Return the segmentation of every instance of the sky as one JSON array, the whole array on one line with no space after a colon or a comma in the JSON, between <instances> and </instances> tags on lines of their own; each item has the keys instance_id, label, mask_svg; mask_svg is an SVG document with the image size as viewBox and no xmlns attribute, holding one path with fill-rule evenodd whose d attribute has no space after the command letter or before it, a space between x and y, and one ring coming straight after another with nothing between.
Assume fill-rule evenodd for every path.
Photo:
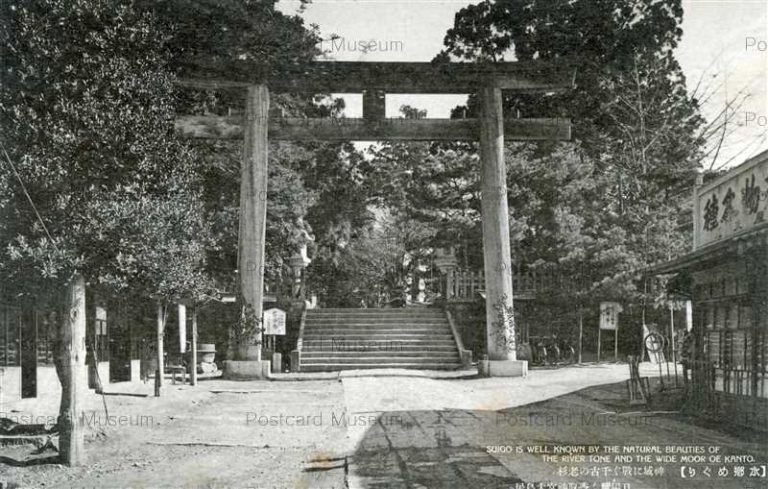
<instances>
[{"instance_id":1,"label":"sky","mask_svg":"<svg viewBox=\"0 0 768 489\"><path fill-rule=\"evenodd\" d=\"M690 93L698 86L699 94L705 89L712 94L702 106L702 114L711 121L722 111L728 101L745 96L743 103L731 111L733 132L727 139L718 157L718 165L733 166L768 148L768 40L768 0L683 0L684 16L682 41L676 53L685 74ZM349 61L429 61L442 49L445 32L452 26L456 12L469 3L461 0L314 0L301 15L307 24L317 24L325 41L323 47L331 51L328 60ZM448 117L452 107L464 103L466 95L387 95L387 117L396 117L401 104L409 104L428 111L428 117ZM360 95L344 94L347 117L359 117L362 112ZM277 8L286 13L296 13L300 4L297 0L280 0ZM368 50L355 49L360 44L375 41L377 48ZM329 41L332 34L344 37L344 43Z\"/></svg>"}]
</instances>

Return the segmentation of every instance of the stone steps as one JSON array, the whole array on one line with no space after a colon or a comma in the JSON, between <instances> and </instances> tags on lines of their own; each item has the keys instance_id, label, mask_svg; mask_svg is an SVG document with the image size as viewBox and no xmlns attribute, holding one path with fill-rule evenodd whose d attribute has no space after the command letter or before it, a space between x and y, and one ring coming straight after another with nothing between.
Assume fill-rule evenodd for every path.
<instances>
[{"instance_id":1,"label":"stone steps","mask_svg":"<svg viewBox=\"0 0 768 489\"><path fill-rule=\"evenodd\" d=\"M376 320L375 318L357 319L319 319L307 318L307 321L311 321L311 324L321 326L326 325L331 326L335 325L340 326L387 326L393 327L404 326L410 327L427 326L438 326L445 325L445 319L437 319L421 320L410 318L406 318L394 320L388 319Z\"/></svg>"},{"instance_id":2,"label":"stone steps","mask_svg":"<svg viewBox=\"0 0 768 489\"><path fill-rule=\"evenodd\" d=\"M442 356L432 355L425 357L392 354L383 356L349 355L342 355L335 353L330 356L322 356L302 358L302 366L313 364L338 363L353 363L368 364L391 363L411 363L415 364L448 362L446 363L458 364L460 359L458 355L450 356Z\"/></svg>"},{"instance_id":3,"label":"stone steps","mask_svg":"<svg viewBox=\"0 0 768 489\"><path fill-rule=\"evenodd\" d=\"M309 323L305 325L305 332L316 332L320 334L325 334L336 331L340 332L353 334L357 332L364 334L395 334L446 333L450 333L450 327L446 325L411 325L413 326L402 325L317 325Z\"/></svg>"},{"instance_id":4,"label":"stone steps","mask_svg":"<svg viewBox=\"0 0 768 489\"><path fill-rule=\"evenodd\" d=\"M356 350L352 349L348 350L339 349L331 351L327 350L302 351L302 360L307 359L329 358L334 357L338 358L355 357L370 359L371 358L414 358L418 359L423 358L458 358L458 352L449 350L441 351L419 351L415 350L411 351L387 350Z\"/></svg>"},{"instance_id":5,"label":"stone steps","mask_svg":"<svg viewBox=\"0 0 768 489\"><path fill-rule=\"evenodd\" d=\"M352 333L346 332L344 333L327 334L317 333L308 333L304 335L304 339L324 341L334 341L351 340L360 341L364 340L381 341L395 341L421 339L446 341L453 340L453 336L449 333L393 333L379 332L375 333L357 332Z\"/></svg>"},{"instance_id":6,"label":"stone steps","mask_svg":"<svg viewBox=\"0 0 768 489\"><path fill-rule=\"evenodd\" d=\"M394 368L432 370L457 369L461 367L461 358L445 313L437 309L316 309L307 311L302 339L300 370L306 372L336 371L353 369Z\"/></svg>"},{"instance_id":7,"label":"stone steps","mask_svg":"<svg viewBox=\"0 0 768 489\"><path fill-rule=\"evenodd\" d=\"M328 363L304 365L303 362L301 368L303 372L328 372L344 370L375 369L402 369L425 370L458 370L462 365L458 362L451 364L445 362L427 363L420 364L416 363L382 363L373 364L357 363Z\"/></svg>"},{"instance_id":8,"label":"stone steps","mask_svg":"<svg viewBox=\"0 0 768 489\"><path fill-rule=\"evenodd\" d=\"M337 342L323 341L309 342L305 339L302 351L306 352L317 351L342 351L346 348L349 349L357 347L366 348L370 351L411 351L415 352L432 351L448 351L452 352L456 350L456 343L452 340L443 342L429 341L415 342L411 341L391 342L376 342L372 341L358 342Z\"/></svg>"}]
</instances>

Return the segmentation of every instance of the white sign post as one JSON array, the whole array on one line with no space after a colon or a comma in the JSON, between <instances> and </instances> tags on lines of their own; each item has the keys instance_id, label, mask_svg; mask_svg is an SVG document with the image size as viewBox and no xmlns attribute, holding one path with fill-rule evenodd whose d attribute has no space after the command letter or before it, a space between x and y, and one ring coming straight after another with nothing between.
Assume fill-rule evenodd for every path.
<instances>
[{"instance_id":1,"label":"white sign post","mask_svg":"<svg viewBox=\"0 0 768 489\"><path fill-rule=\"evenodd\" d=\"M282 310L275 308L266 310L263 314L264 320L264 334L271 335L286 335L286 313Z\"/></svg>"},{"instance_id":2,"label":"white sign post","mask_svg":"<svg viewBox=\"0 0 768 489\"><path fill-rule=\"evenodd\" d=\"M264 311L263 316L264 335L267 340L267 347L272 353L272 370L280 372L282 368L282 355L276 351L275 344L275 335L286 335L286 313L282 310L276 308L272 308Z\"/></svg>"},{"instance_id":3,"label":"white sign post","mask_svg":"<svg viewBox=\"0 0 768 489\"><path fill-rule=\"evenodd\" d=\"M601 334L602 330L614 330L614 361L618 361L618 316L623 310L620 304L615 302L600 302L600 321L598 335L598 362L600 361L601 347Z\"/></svg>"}]
</instances>

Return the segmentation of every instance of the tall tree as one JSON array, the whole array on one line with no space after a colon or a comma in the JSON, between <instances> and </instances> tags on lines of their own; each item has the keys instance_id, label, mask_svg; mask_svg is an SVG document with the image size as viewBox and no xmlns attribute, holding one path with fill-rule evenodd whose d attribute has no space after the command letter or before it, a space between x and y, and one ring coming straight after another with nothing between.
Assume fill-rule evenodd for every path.
<instances>
[{"instance_id":1,"label":"tall tree","mask_svg":"<svg viewBox=\"0 0 768 489\"><path fill-rule=\"evenodd\" d=\"M25 0L0 6L0 55L4 62L3 82L0 92L3 156L0 182L9 187L11 198L0 201L3 226L1 238L4 277L33 293L38 283L53 291L69 285L58 336L56 362L62 386L60 413L60 450L63 463L78 464L85 461L80 399L83 359L85 283L104 284L117 288L133 287L168 298L183 295L205 286L202 279L205 262L200 250L208 246L206 221L194 186L198 155L173 135L173 76L168 70L164 37L151 16L137 11L129 4L88 0Z\"/></svg>"},{"instance_id":2,"label":"tall tree","mask_svg":"<svg viewBox=\"0 0 768 489\"><path fill-rule=\"evenodd\" d=\"M531 116L567 116L574 122L574 143L569 151L550 144L527 150L530 160L573 168L571 160L588 169L577 173L594 181L579 184L580 191L596 198L603 215L591 211L582 198L566 205L580 212L563 214L563 204L552 200L564 187L552 186L560 179L551 180L542 188L530 187L531 180L515 178L515 168L510 168L510 211L513 215L531 201L550 193L550 199L532 221L538 239L549 234L559 239L575 239L589 246L574 263L575 253L559 254L546 246L538 249L538 259L551 266L571 264L597 273L589 279L596 296L617 290L631 291L637 275L630 272L684 250L684 240L676 239L684 189L692 183L701 144L699 128L703 122L695 99L688 95L685 78L673 52L681 37L682 8L679 1L661 2L650 0L599 0L595 2L570 2L562 0L522 0L509 2L485 1L461 10L445 38L446 48L439 58L456 58L485 62L499 61L509 57L522 61L533 60L567 61L578 70L574 91L540 96L506 96L505 112ZM558 171L539 166L531 169L554 177ZM471 96L466 110L476 112L476 100ZM547 215L557 217L546 226ZM624 285L616 290L617 280ZM528 256L529 265L536 257Z\"/></svg>"}]
</instances>

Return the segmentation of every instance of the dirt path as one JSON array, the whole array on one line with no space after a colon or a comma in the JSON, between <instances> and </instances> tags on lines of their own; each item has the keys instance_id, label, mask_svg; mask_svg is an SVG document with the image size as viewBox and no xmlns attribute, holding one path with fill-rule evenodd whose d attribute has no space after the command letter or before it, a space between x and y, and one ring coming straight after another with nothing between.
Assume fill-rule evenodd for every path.
<instances>
[{"instance_id":1,"label":"dirt path","mask_svg":"<svg viewBox=\"0 0 768 489\"><path fill-rule=\"evenodd\" d=\"M337 381L303 382L255 382L241 383L218 381L194 389L189 386L171 387L163 398L108 397L110 415L125 420L123 427L107 426L101 410L85 420L93 427L93 434L86 446L91 463L85 467L70 469L51 464L16 467L0 464L0 478L23 487L216 487L307 487L342 488L344 484L344 469L324 447L337 446L346 434L344 429L330 424L295 426L298 420L322 414L326 417L343 410L341 384ZM29 447L2 447L2 453L17 460L32 460Z\"/></svg>"}]
</instances>

